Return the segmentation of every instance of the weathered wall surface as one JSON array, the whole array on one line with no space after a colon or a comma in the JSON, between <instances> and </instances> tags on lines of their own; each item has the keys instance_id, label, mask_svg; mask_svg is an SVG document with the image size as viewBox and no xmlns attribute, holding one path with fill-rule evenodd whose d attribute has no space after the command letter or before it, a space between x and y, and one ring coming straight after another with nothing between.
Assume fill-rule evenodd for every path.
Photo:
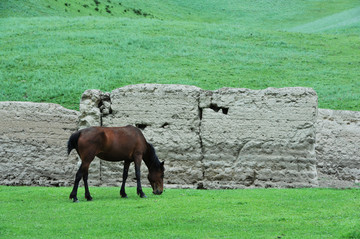
<instances>
[{"instance_id":1,"label":"weathered wall surface","mask_svg":"<svg viewBox=\"0 0 360 239\"><path fill-rule=\"evenodd\" d=\"M360 112L346 111L339 111L320 109L316 127L317 128L316 139L317 137L316 150L318 165L318 171L323 174L333 176L338 179L357 182L360 181Z\"/></svg>"},{"instance_id":2,"label":"weathered wall surface","mask_svg":"<svg viewBox=\"0 0 360 239\"><path fill-rule=\"evenodd\" d=\"M102 116L109 112L110 108L110 95L99 90L91 89L93 90L86 90L83 94L81 99L79 108L80 112L78 130L92 126L102 126ZM107 186L115 185L119 185L110 182L114 181L114 177L104 177L105 181L104 182L101 180L102 176L102 169L102 164L107 164L107 162L103 161L96 157L95 157L89 169L89 177L88 181L90 185L109 185ZM114 169L112 173L117 174L117 173ZM116 178L116 182L119 182L119 178Z\"/></svg>"},{"instance_id":3,"label":"weathered wall surface","mask_svg":"<svg viewBox=\"0 0 360 239\"><path fill-rule=\"evenodd\" d=\"M77 170L79 166L75 149L68 158L66 146L69 137L75 130L91 126L121 126L132 124L142 129L147 140L155 146L160 160L165 160L165 182L168 187L232 188L255 187L306 187L319 185L329 187L351 187L360 181L360 112L324 110L320 109L318 114L316 93L312 89L302 88L267 89L258 91L246 89L232 89L226 88L215 91L206 91L193 86L171 85L144 85L126 86L107 93L96 90L85 90L80 103L80 112L69 110L55 104L44 104L24 102L0 102L0 185L30 185L55 186L72 185ZM119 186L122 180L122 163L111 163L95 159L90 168L89 180L91 185ZM142 164L142 184L149 186L146 177L146 165ZM133 167L129 173L128 185L135 185Z\"/></svg>"},{"instance_id":4,"label":"weathered wall surface","mask_svg":"<svg viewBox=\"0 0 360 239\"><path fill-rule=\"evenodd\" d=\"M78 112L66 109L56 104L49 104L22 102L0 102L0 181L2 185L26 185L57 186L72 185L74 178L74 173L77 169L77 157L73 153L69 158L67 155L67 141L71 133L77 130Z\"/></svg>"},{"instance_id":5,"label":"weathered wall surface","mask_svg":"<svg viewBox=\"0 0 360 239\"><path fill-rule=\"evenodd\" d=\"M204 166L204 183L208 188L226 187L302 187L317 186L316 160L314 147L315 141L315 124L317 113L317 95L312 89L304 88L288 88L278 89L270 88L265 90L233 89L225 88L215 91L202 91L200 106L203 110L201 125L201 136L203 144Z\"/></svg>"},{"instance_id":6,"label":"weathered wall surface","mask_svg":"<svg viewBox=\"0 0 360 239\"><path fill-rule=\"evenodd\" d=\"M315 125L317 110L317 96L313 90L305 88L268 89L259 91L244 89L223 89L216 91L205 91L193 86L144 84L124 87L112 91L109 98L100 92L86 91L83 97L82 104L97 95L95 104L97 114L91 113L92 117L97 119L99 114L102 115L100 121L103 126L121 126L129 124L135 125L142 129L145 136L149 142L153 143L158 153L159 158L166 161L166 183L211 188L268 187L294 187L317 186L316 162L314 146L315 142ZM121 180L122 169L120 164L109 163L101 161L100 166L102 183L113 185L118 185ZM80 123L87 117L87 113L81 113ZM92 113L93 108L88 107ZM93 121L87 118L87 122Z\"/></svg>"},{"instance_id":7,"label":"weathered wall surface","mask_svg":"<svg viewBox=\"0 0 360 239\"><path fill-rule=\"evenodd\" d=\"M102 119L103 126L122 126L130 124L141 128L147 140L155 146L159 158L166 161L166 183L179 185L194 184L201 180L203 175L201 159L202 159L200 138L199 137L199 129L200 121L198 103L201 89L193 86L182 86L149 84L147 85L139 85L129 86L117 89L111 92L110 96L111 102L111 114L104 115ZM102 172L110 175L113 171L113 164L105 162L102 166ZM121 175L122 170L114 170L121 173L116 178ZM132 171L129 175L133 175Z\"/></svg>"}]
</instances>

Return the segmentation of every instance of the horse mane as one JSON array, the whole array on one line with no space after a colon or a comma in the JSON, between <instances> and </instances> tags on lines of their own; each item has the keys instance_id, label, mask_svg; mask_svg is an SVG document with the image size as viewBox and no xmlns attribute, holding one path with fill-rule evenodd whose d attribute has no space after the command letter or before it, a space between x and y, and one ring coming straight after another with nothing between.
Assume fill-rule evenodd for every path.
<instances>
[{"instance_id":1,"label":"horse mane","mask_svg":"<svg viewBox=\"0 0 360 239\"><path fill-rule=\"evenodd\" d=\"M148 143L148 158L150 161L150 163L151 167L160 168L163 170L164 170L164 168L163 163L160 162L156 154L155 148L154 148L152 144Z\"/></svg>"}]
</instances>

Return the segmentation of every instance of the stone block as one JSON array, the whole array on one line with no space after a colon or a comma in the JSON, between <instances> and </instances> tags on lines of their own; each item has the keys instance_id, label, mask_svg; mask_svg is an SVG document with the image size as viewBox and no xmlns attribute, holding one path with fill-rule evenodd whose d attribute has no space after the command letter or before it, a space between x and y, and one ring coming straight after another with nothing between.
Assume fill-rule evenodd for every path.
<instances>
[{"instance_id":1,"label":"stone block","mask_svg":"<svg viewBox=\"0 0 360 239\"><path fill-rule=\"evenodd\" d=\"M216 91L203 91L201 95L200 104L202 111L202 117L200 131L202 140L204 172L204 187L215 188L269 187L308 187L317 185L316 162L314 146L315 142L315 123L317 115L317 95L312 89L304 88L292 88L257 90L224 88Z\"/></svg>"},{"instance_id":2,"label":"stone block","mask_svg":"<svg viewBox=\"0 0 360 239\"><path fill-rule=\"evenodd\" d=\"M117 126L134 125L141 129L145 137L149 143L153 144L161 161L165 160L166 176L165 183L182 185L195 184L202 179L201 147L199 131L200 122L198 105L201 89L193 86L175 85L140 84L123 87L112 91L110 95L111 103L111 113L102 117L103 126ZM110 166L113 164L104 162L104 166L101 170L103 174L110 174L109 171L119 171L118 165ZM118 178L122 176L122 166L120 172L113 175ZM132 166L129 175L131 176L135 174ZM142 172L147 176L147 170L143 167ZM102 177L102 180L112 180Z\"/></svg>"},{"instance_id":3,"label":"stone block","mask_svg":"<svg viewBox=\"0 0 360 239\"><path fill-rule=\"evenodd\" d=\"M316 128L317 129L316 136L317 140L316 145L316 154L318 162L318 171L325 175L333 176L338 180L343 180L355 182L360 181L360 112L335 110L319 109L319 113Z\"/></svg>"}]
</instances>

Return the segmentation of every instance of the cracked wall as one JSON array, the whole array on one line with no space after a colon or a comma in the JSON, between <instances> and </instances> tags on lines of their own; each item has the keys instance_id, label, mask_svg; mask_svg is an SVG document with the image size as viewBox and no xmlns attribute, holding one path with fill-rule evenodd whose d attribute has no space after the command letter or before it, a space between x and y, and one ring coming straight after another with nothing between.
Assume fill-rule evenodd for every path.
<instances>
[{"instance_id":1,"label":"cracked wall","mask_svg":"<svg viewBox=\"0 0 360 239\"><path fill-rule=\"evenodd\" d=\"M78 115L78 111L69 110L55 104L36 103L26 102L0 102L0 185L29 185L52 186L67 186L72 185L77 167L77 158L75 150L68 158L67 151L67 141L72 132L76 131L77 127Z\"/></svg>"},{"instance_id":2,"label":"cracked wall","mask_svg":"<svg viewBox=\"0 0 360 239\"><path fill-rule=\"evenodd\" d=\"M202 180L203 173L202 168L202 155L200 146L199 129L200 122L198 104L201 89L193 86L180 86L148 84L150 85L140 85L128 86L114 90L110 94L112 114L103 115L103 126L122 126L130 124L140 128L148 141L153 144L157 151L158 156L160 160L165 160L166 168L165 184L189 185L193 185ZM102 171L109 180L116 181L121 177L122 169L119 164L115 165L109 162L102 163ZM135 175L132 169L129 175ZM143 171L146 172L143 166Z\"/></svg>"},{"instance_id":3,"label":"cracked wall","mask_svg":"<svg viewBox=\"0 0 360 239\"><path fill-rule=\"evenodd\" d=\"M338 111L322 109L319 109L319 113L316 128L317 129L316 136L317 140L316 147L316 151L318 163L318 171L322 174L335 177L337 179L350 181L359 183L360 179L360 121L360 112L348 111ZM330 187L333 185L325 185Z\"/></svg>"},{"instance_id":4,"label":"cracked wall","mask_svg":"<svg viewBox=\"0 0 360 239\"><path fill-rule=\"evenodd\" d=\"M69 136L79 128L102 125L107 126L120 126L132 124L143 130L146 137L156 148L160 159L166 161L165 187L232 188L255 187L304 187L318 185L332 187L340 180L346 180L346 186L352 186L360 180L360 168L359 141L360 117L359 112L326 110L320 108L317 116L317 98L314 90L303 88L294 88L255 90L226 88L214 91L207 91L191 86L169 85L135 85L117 89L108 94L97 90L86 90L82 96L79 113L54 104L23 102L0 102L0 185L24 185L63 186L72 185L79 163L75 150L67 157L66 146ZM90 185L119 186L122 179L122 163L111 163L95 159L90 168ZM133 168L127 185L135 185ZM143 183L147 185L145 165L143 166Z\"/></svg>"},{"instance_id":5,"label":"cracked wall","mask_svg":"<svg viewBox=\"0 0 360 239\"><path fill-rule=\"evenodd\" d=\"M69 110L55 104L23 102L0 102L0 185L24 185L63 186L72 185L79 165L75 150L68 157L66 148L68 137L79 128L94 126L122 126L130 123L142 129L146 137L156 148L160 159L166 161L165 187L232 188L255 187L303 187L320 185L334 187L332 180L347 180L347 186L352 186L360 180L360 168L359 141L360 117L359 112L326 110L320 109L317 116L317 97L313 90L305 88L294 88L255 90L226 88L215 91L207 91L191 86L169 85L135 85L117 89L108 94L97 90L86 90L82 96L80 107L80 112ZM122 179L122 163L111 163L95 159L90 168L90 185L119 186ZM135 185L133 167L127 185ZM143 164L143 183L147 185L146 168Z\"/></svg>"},{"instance_id":6,"label":"cracked wall","mask_svg":"<svg viewBox=\"0 0 360 239\"><path fill-rule=\"evenodd\" d=\"M160 160L166 161L166 173L165 184L185 187L215 188L272 187L308 187L317 185L317 178L315 148L315 123L317 115L317 95L311 88L292 88L257 90L224 88L216 91L206 91L194 86L143 84L123 87L108 93L90 89L84 93L80 106L80 126L85 127L94 125L115 126L134 125L141 129L148 141L155 145ZM102 161L96 164L94 174L100 175L98 179L103 185L120 185L123 165Z\"/></svg>"},{"instance_id":7,"label":"cracked wall","mask_svg":"<svg viewBox=\"0 0 360 239\"><path fill-rule=\"evenodd\" d=\"M224 88L216 91L202 91L200 105L203 109L201 125L201 131L203 144L204 186L208 188L274 187L300 187L317 186L316 160L314 148L315 140L315 123L317 115L317 95L312 89L304 88L292 88L257 90Z\"/></svg>"}]
</instances>

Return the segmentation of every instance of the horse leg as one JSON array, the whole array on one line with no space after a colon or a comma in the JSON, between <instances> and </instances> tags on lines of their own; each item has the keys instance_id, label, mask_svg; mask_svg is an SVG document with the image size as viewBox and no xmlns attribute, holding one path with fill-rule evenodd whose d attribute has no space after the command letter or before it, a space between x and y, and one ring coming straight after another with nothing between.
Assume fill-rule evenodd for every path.
<instances>
[{"instance_id":1,"label":"horse leg","mask_svg":"<svg viewBox=\"0 0 360 239\"><path fill-rule=\"evenodd\" d=\"M82 165L83 165L82 163L79 169L76 174L73 190L72 191L69 198L74 200L72 201L74 202L78 202L77 194L78 186L80 181L83 176Z\"/></svg>"},{"instance_id":2,"label":"horse leg","mask_svg":"<svg viewBox=\"0 0 360 239\"><path fill-rule=\"evenodd\" d=\"M141 176L140 172L141 160L142 160L141 156L136 156L135 160L134 161L135 165L135 169L137 182L137 194L142 198L146 198L146 196L142 190L142 188L140 178L140 174Z\"/></svg>"},{"instance_id":3,"label":"horse leg","mask_svg":"<svg viewBox=\"0 0 360 239\"><path fill-rule=\"evenodd\" d=\"M88 182L88 174L89 164L85 164L84 166L83 164L83 178L85 190L85 197L87 200L88 201L92 201L92 198L89 191Z\"/></svg>"},{"instance_id":4,"label":"horse leg","mask_svg":"<svg viewBox=\"0 0 360 239\"><path fill-rule=\"evenodd\" d=\"M120 192L121 197L123 198L127 198L127 194L125 192L125 184L128 176L128 172L130 164L130 162L126 161L124 161L123 178L122 184Z\"/></svg>"},{"instance_id":5,"label":"horse leg","mask_svg":"<svg viewBox=\"0 0 360 239\"><path fill-rule=\"evenodd\" d=\"M82 177L84 181L85 191L85 198L89 201L93 200L92 199L89 192L87 178L88 180L88 172L89 166L94 157L95 156L91 157L86 157L90 159L91 160L83 160L79 169L76 174L74 186L72 191L70 195L70 199L73 199L73 202L78 202L77 193L80 180L81 180Z\"/></svg>"}]
</instances>

